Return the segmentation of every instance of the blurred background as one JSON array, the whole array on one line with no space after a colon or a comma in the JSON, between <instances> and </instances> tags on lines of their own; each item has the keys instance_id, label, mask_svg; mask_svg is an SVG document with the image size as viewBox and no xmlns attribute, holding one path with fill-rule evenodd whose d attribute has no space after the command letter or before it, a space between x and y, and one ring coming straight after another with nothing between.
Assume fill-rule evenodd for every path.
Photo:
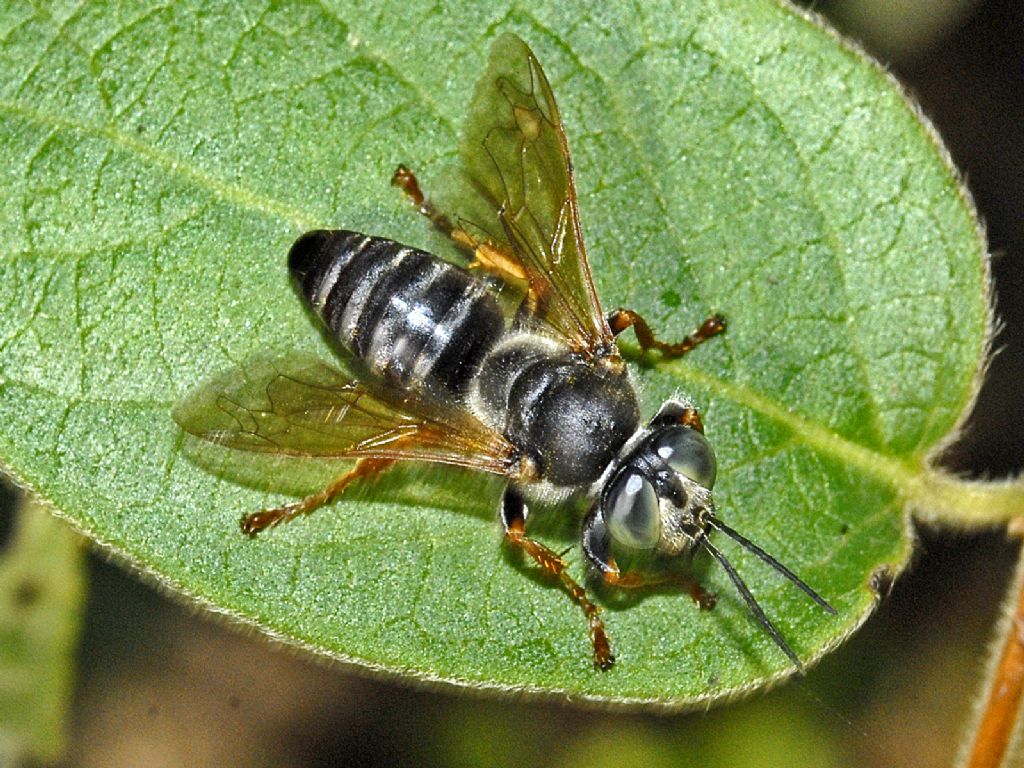
<instances>
[{"instance_id":1,"label":"blurred background","mask_svg":"<svg viewBox=\"0 0 1024 768\"><path fill-rule=\"evenodd\" d=\"M56 680L56 690L71 685L65 756L55 764L73 766L272 765L276 766L503 765L587 766L816 766L950 766L976 699L998 608L1011 578L1017 547L1000 532L966 537L922 529L919 556L866 627L802 679L738 705L680 716L603 713L544 703L497 701L374 679L317 663L180 605L96 553L87 553L87 604L77 656L77 680ZM833 0L812 6L891 68L935 123L965 177L988 229L1002 330L994 362L966 438L945 457L948 467L969 474L997 477L1021 471L1024 437L1024 338L1024 5L1017 0ZM13 489L0 485L0 547L12 532Z\"/></svg>"}]
</instances>

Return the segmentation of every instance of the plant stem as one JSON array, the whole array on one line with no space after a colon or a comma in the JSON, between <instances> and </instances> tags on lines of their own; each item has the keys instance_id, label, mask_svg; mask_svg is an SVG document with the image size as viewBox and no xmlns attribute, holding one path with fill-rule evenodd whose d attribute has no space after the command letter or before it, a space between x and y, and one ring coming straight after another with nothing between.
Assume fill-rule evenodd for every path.
<instances>
[{"instance_id":1,"label":"plant stem","mask_svg":"<svg viewBox=\"0 0 1024 768\"><path fill-rule=\"evenodd\" d=\"M976 528L1019 524L1024 534L1024 523L1019 523L1024 512L1024 483L1019 477L1000 481L963 479L948 475L937 469L929 469L918 475L906 497L917 519L924 522L963 528Z\"/></svg>"},{"instance_id":2,"label":"plant stem","mask_svg":"<svg viewBox=\"0 0 1024 768\"><path fill-rule=\"evenodd\" d=\"M965 768L1006 768L1013 759L1014 750L1010 749L1020 725L1022 695L1024 691L1024 549L1018 561L1015 578L1004 604L1004 618L1000 625L1000 633L1003 637L1002 647L998 662L987 676L988 692L984 705L976 719L973 745L960 764ZM1022 532L1024 521L1017 519L1015 527L1018 534Z\"/></svg>"}]
</instances>

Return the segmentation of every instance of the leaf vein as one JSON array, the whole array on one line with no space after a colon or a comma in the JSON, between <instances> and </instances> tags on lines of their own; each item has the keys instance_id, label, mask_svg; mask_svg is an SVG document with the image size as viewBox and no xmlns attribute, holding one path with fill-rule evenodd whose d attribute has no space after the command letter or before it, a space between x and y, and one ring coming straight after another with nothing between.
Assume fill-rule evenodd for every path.
<instances>
[{"instance_id":1,"label":"leaf vein","mask_svg":"<svg viewBox=\"0 0 1024 768\"><path fill-rule=\"evenodd\" d=\"M45 114L18 102L0 99L0 111L54 130L80 134L104 140L168 174L182 179L213 196L238 207L290 223L298 229L311 229L316 225L306 213L288 204L256 193L246 187L228 182L204 170L196 164L154 146L149 145L111 125L105 126L74 119Z\"/></svg>"}]
</instances>

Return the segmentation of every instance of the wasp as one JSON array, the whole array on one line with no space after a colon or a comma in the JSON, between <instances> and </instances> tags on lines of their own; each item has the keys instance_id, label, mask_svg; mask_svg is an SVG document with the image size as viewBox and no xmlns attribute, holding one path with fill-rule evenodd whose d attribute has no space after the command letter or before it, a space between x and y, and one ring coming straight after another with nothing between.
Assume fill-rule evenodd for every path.
<instances>
[{"instance_id":1,"label":"wasp","mask_svg":"<svg viewBox=\"0 0 1024 768\"><path fill-rule=\"evenodd\" d=\"M709 534L721 532L764 561L831 614L835 610L792 571L717 517L711 493L716 477L716 457L693 403L670 398L646 424L615 337L632 326L642 349L679 356L726 329L723 317L712 316L679 343L661 342L640 315L624 308L604 315L586 256L567 138L551 87L535 55L521 38L506 33L493 44L487 69L474 94L460 152L462 167L485 212L473 220L451 219L425 197L414 174L401 165L393 179L424 215L466 253L468 265L460 265L388 239L344 230L317 230L302 235L288 253L288 267L300 294L334 339L344 368L298 355L252 361L207 383L176 406L173 417L186 432L227 448L289 456L354 459L354 467L321 491L297 502L245 515L240 528L251 536L331 502L355 481L372 478L401 461L434 462L485 471L507 478L498 513L505 540L557 580L586 617L596 667L608 670L615 661L598 606L568 571L565 558L526 533L531 506L540 502L586 504L580 544L589 569L610 587L638 587L658 579L619 568L615 553L646 551L672 557L705 550L721 565L760 625L798 669L801 663ZM704 608L713 605L714 597L689 580L689 592Z\"/></svg>"}]
</instances>

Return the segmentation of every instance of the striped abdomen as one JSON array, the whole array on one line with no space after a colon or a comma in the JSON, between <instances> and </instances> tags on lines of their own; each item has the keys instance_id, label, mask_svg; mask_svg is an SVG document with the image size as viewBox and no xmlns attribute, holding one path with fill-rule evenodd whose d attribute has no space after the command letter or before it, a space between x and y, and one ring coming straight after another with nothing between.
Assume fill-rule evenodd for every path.
<instances>
[{"instance_id":1,"label":"striped abdomen","mask_svg":"<svg viewBox=\"0 0 1024 768\"><path fill-rule=\"evenodd\" d=\"M342 230L317 230L302 235L289 252L289 268L308 302L346 349L366 363L372 372L401 387L436 394L447 392L463 395L487 352L504 332L505 321L500 306L481 281L460 268L423 251L388 240Z\"/></svg>"}]
</instances>

